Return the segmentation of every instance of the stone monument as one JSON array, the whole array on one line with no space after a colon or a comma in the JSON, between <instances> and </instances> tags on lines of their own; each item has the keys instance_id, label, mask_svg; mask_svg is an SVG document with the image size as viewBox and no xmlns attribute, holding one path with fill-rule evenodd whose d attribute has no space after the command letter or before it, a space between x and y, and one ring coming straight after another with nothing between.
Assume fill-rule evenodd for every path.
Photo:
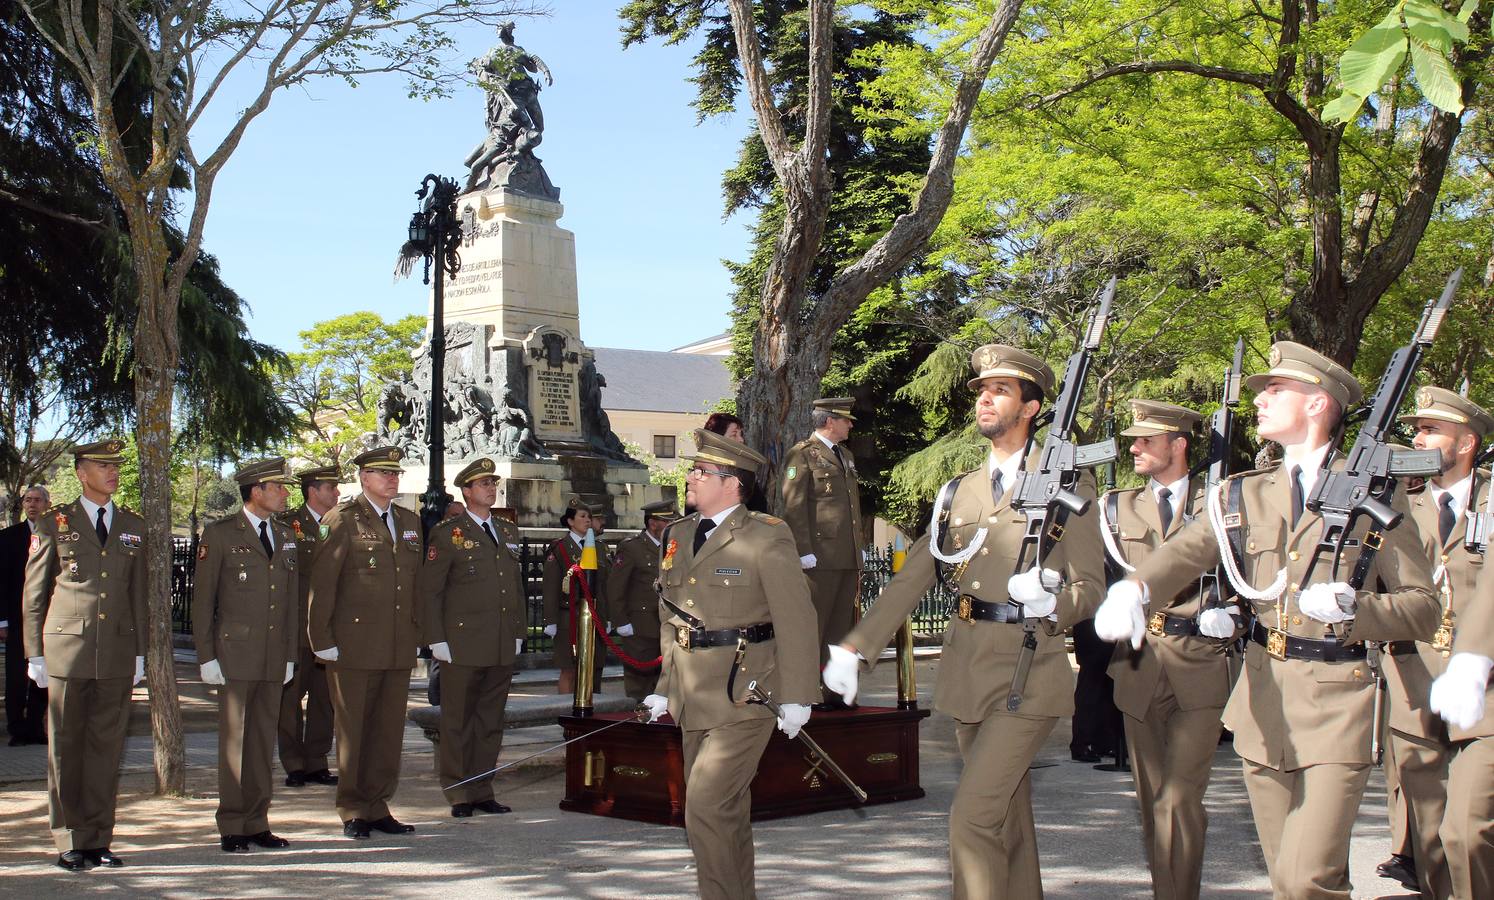
<instances>
[{"instance_id":1,"label":"stone monument","mask_svg":"<svg viewBox=\"0 0 1494 900\"><path fill-rule=\"evenodd\" d=\"M607 525L615 529L642 528L642 505L664 497L664 489L649 482L647 467L627 454L600 404L604 376L596 370L594 355L581 340L574 235L557 224L563 212L559 194L533 149L541 143L544 125L535 73L554 83L545 63L514 43L512 23L502 25L499 45L469 66L486 93L486 137L465 159L470 171L465 192L456 200L463 231L460 269L444 291L445 351L442 422L449 472L478 454L495 458L501 478L498 505L515 510L520 526L555 527L571 494L608 510ZM407 456L401 491L419 494L424 490L430 413L431 365L428 346L418 351L411 381L386 385L381 396L378 438L404 447Z\"/></svg>"}]
</instances>

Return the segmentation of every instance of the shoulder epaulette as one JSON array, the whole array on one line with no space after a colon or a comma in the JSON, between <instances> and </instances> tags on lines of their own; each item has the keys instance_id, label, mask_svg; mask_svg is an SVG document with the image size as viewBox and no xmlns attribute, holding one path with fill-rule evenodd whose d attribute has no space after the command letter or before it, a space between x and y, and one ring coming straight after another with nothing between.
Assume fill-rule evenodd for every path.
<instances>
[{"instance_id":1,"label":"shoulder epaulette","mask_svg":"<svg viewBox=\"0 0 1494 900\"><path fill-rule=\"evenodd\" d=\"M784 520L766 513L758 512L749 512L750 518L772 525L776 525L783 524Z\"/></svg>"}]
</instances>

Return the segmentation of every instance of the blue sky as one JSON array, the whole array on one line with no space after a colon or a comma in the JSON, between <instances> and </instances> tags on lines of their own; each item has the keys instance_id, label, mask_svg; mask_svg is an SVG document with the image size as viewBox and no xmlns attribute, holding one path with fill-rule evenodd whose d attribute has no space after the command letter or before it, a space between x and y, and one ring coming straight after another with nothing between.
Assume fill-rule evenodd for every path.
<instances>
[{"instance_id":1,"label":"blue sky","mask_svg":"<svg viewBox=\"0 0 1494 900\"><path fill-rule=\"evenodd\" d=\"M730 283L720 260L745 256L750 216L722 220L720 178L751 123L745 112L696 124L689 61L694 49L653 42L622 51L614 1L556 0L551 17L519 20L515 40L548 64L556 81L540 93L547 127L538 151L566 209L560 224L576 234L582 339L592 346L665 350L726 330ZM390 276L421 179L428 172L464 179L463 158L483 137L483 96L465 85L452 98L427 102L408 99L402 75L368 76L357 89L328 80L277 93L268 110L254 122L215 185L204 248L218 257L226 280L250 305L252 335L284 349L296 349L298 332L332 316L368 308L388 318L426 310L426 291L417 278L394 284ZM217 97L194 142L201 156L211 148L203 139L224 128L244 102L230 94ZM496 33L474 25L456 34L465 61L496 43Z\"/></svg>"}]
</instances>

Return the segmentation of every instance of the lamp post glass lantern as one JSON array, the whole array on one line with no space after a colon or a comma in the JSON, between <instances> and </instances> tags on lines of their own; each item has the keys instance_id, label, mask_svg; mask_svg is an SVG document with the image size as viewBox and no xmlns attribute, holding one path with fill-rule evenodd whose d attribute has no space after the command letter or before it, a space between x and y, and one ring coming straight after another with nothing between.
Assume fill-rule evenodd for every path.
<instances>
[{"instance_id":1,"label":"lamp post glass lantern","mask_svg":"<svg viewBox=\"0 0 1494 900\"><path fill-rule=\"evenodd\" d=\"M430 284L432 262L436 261L430 341L431 350L430 421L428 425L428 488L422 499L421 519L426 534L442 519L453 498L445 489L444 464L444 283L446 276L455 277L461 266L458 250L462 240L462 226L456 211L457 183L451 179L428 173L416 194L421 204L409 223L409 243L424 256L424 283Z\"/></svg>"}]
</instances>

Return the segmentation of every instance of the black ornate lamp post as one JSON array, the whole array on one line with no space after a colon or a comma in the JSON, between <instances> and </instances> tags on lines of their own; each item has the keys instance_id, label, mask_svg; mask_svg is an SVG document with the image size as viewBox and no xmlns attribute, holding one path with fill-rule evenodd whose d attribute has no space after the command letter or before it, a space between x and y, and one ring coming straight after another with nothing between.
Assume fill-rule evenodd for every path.
<instances>
[{"instance_id":1,"label":"black ornate lamp post","mask_svg":"<svg viewBox=\"0 0 1494 900\"><path fill-rule=\"evenodd\" d=\"M424 284L430 284L432 260L437 262L436 268L430 340L431 356L431 387L428 461L429 475L427 492L422 496L422 522L426 533L445 516L445 512L453 499L445 490L444 463L444 281L446 276L455 277L461 266L458 250L462 239L462 227L456 211L457 182L429 173L416 193L421 205L410 221L407 247L424 256Z\"/></svg>"}]
</instances>

